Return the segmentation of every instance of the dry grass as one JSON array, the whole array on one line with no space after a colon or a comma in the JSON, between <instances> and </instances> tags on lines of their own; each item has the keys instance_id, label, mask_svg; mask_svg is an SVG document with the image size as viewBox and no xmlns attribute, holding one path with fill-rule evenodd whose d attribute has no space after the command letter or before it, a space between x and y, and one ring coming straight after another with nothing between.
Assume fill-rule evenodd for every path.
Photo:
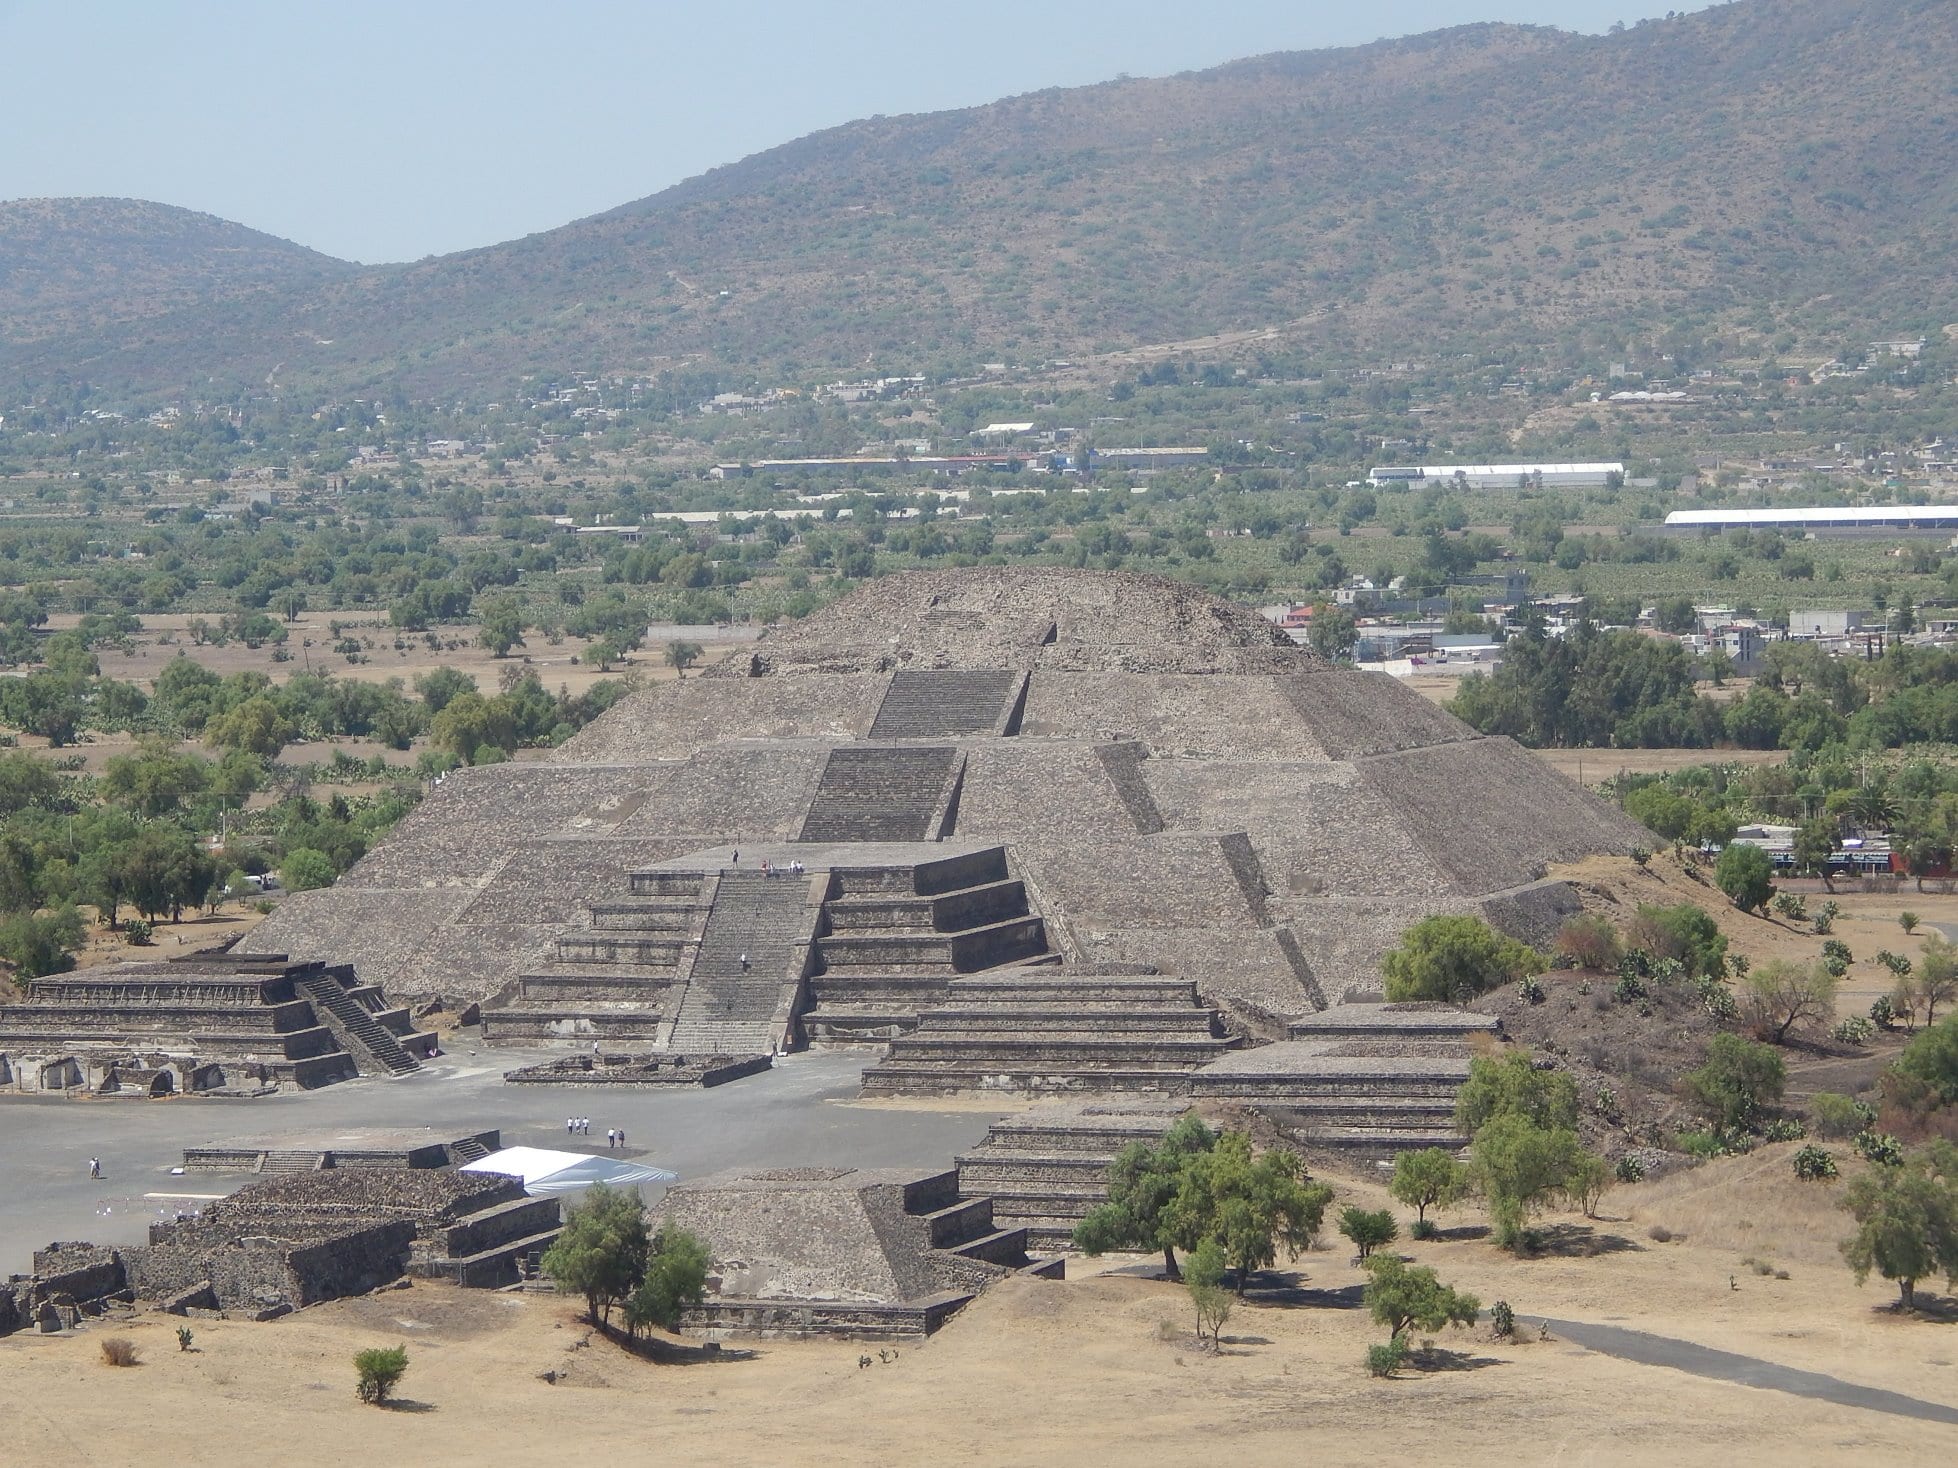
<instances>
[{"instance_id":1,"label":"dry grass","mask_svg":"<svg viewBox=\"0 0 1958 1468\"><path fill-rule=\"evenodd\" d=\"M125 1337L108 1337L99 1342L100 1353L105 1363L117 1368L132 1367L140 1363L138 1349L134 1342Z\"/></svg>"}]
</instances>

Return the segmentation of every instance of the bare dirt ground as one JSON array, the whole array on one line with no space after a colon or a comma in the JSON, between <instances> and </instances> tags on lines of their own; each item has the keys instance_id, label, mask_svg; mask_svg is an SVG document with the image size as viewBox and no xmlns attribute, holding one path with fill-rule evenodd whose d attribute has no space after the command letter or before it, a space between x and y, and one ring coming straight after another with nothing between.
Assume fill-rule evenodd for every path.
<instances>
[{"instance_id":1,"label":"bare dirt ground","mask_svg":"<svg viewBox=\"0 0 1958 1468\"><path fill-rule=\"evenodd\" d=\"M1774 765L1786 763L1786 752L1777 750L1701 749L1541 749L1533 752L1562 773L1594 788L1621 774L1666 774L1690 766L1711 764Z\"/></svg>"},{"instance_id":2,"label":"bare dirt ground","mask_svg":"<svg viewBox=\"0 0 1958 1468\"><path fill-rule=\"evenodd\" d=\"M1600 1220L1547 1219L1559 1253L1523 1261L1498 1254L1469 1228L1406 1252L1484 1299L1514 1302L1524 1339L1497 1343L1486 1329L1444 1335L1444 1368L1375 1381L1362 1368L1364 1346L1383 1337L1356 1305L1360 1276L1341 1246L1304 1255L1284 1289L1238 1309L1215 1356L1192 1345L1187 1297L1176 1285L1085 1268L1064 1284L1015 1279L996 1288L929 1342L901 1346L891 1361L856 1343L763 1343L719 1361L645 1362L590 1334L569 1300L422 1286L317 1308L269 1325L194 1320L195 1351L176 1350L173 1318L151 1315L62 1337L16 1336L0 1342L10 1456L33 1464L278 1461L298 1465L375 1461L504 1465L584 1459L706 1464L1240 1464L1502 1461L1563 1464L1948 1463L1958 1428L1635 1364L1536 1335L1538 1319L1611 1322L1958 1406L1952 1325L1888 1314L1889 1286L1858 1288L1832 1251L1843 1231L1835 1184L1797 1184L1779 1147L1607 1195ZM355 1401L350 1358L358 1348L405 1342L411 1359L398 1407L381 1411ZM102 1364L98 1342L113 1333L136 1341L143 1364L121 1371ZM1372 1183L1350 1182L1340 1202L1378 1199ZM1686 1236L1662 1245L1648 1236L1655 1222ZM1787 1281L1755 1274L1750 1258L1788 1271Z\"/></svg>"}]
</instances>

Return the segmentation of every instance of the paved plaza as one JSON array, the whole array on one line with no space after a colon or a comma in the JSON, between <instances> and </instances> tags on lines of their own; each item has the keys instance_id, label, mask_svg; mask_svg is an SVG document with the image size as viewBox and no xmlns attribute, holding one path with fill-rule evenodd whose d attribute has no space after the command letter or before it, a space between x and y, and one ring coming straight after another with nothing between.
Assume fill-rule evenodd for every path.
<instances>
[{"instance_id":1,"label":"paved plaza","mask_svg":"<svg viewBox=\"0 0 1958 1468\"><path fill-rule=\"evenodd\" d=\"M982 1140L994 1111L891 1109L855 1103L866 1055L846 1052L810 1053L779 1059L774 1070L714 1089L505 1086L502 1073L561 1052L473 1049L465 1042L415 1075L345 1082L311 1093L290 1092L253 1100L72 1100L55 1097L0 1098L0 1275L28 1269L31 1250L57 1239L86 1239L102 1244L140 1243L150 1222L198 1205L198 1195L224 1194L252 1179L247 1175L170 1175L185 1147L283 1133L310 1138L345 1129L428 1127L443 1137L498 1127L504 1144L604 1150L607 1127L624 1127L630 1154L693 1179L728 1168L824 1164L872 1167L951 1166L953 1154ZM567 1139L564 1122L573 1113L591 1117L591 1137ZM87 1176L91 1156L103 1163L100 1181Z\"/></svg>"}]
</instances>

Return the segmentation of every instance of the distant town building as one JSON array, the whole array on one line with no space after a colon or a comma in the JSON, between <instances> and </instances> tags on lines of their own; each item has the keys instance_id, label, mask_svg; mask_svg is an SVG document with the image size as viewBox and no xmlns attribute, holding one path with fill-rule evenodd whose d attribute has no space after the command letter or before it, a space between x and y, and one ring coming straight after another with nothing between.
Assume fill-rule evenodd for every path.
<instances>
[{"instance_id":1,"label":"distant town building","mask_svg":"<svg viewBox=\"0 0 1958 1468\"><path fill-rule=\"evenodd\" d=\"M1623 480L1625 467L1621 462L1604 463L1532 463L1481 465L1378 466L1370 470L1367 482L1376 486L1393 486L1413 483L1451 485L1466 490L1514 489L1520 487L1600 487Z\"/></svg>"},{"instance_id":2,"label":"distant town building","mask_svg":"<svg viewBox=\"0 0 1958 1468\"><path fill-rule=\"evenodd\" d=\"M1948 537L1958 533L1958 505L1916 505L1906 506L1700 509L1669 512L1663 526L1671 532L1717 532L1736 529L1797 530L1815 536L1871 536L1936 535Z\"/></svg>"}]
</instances>

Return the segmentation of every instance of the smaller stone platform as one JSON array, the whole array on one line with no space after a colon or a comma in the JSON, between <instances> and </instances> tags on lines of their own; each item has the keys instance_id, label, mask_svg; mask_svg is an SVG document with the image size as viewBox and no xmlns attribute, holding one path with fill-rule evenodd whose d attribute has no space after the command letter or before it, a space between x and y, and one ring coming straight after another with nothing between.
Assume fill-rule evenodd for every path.
<instances>
[{"instance_id":1,"label":"smaller stone platform","mask_svg":"<svg viewBox=\"0 0 1958 1468\"><path fill-rule=\"evenodd\" d=\"M503 1080L510 1083L573 1086L693 1086L711 1088L767 1070L772 1067L772 1056L685 1056L655 1052L638 1054L580 1054L506 1072Z\"/></svg>"},{"instance_id":2,"label":"smaller stone platform","mask_svg":"<svg viewBox=\"0 0 1958 1468\"><path fill-rule=\"evenodd\" d=\"M236 1138L183 1150L184 1166L187 1173L244 1172L273 1175L332 1170L389 1169L442 1169L477 1160L501 1148L500 1130L494 1128L470 1133L440 1132L430 1128L358 1129L336 1132L287 1132L269 1136Z\"/></svg>"}]
</instances>

